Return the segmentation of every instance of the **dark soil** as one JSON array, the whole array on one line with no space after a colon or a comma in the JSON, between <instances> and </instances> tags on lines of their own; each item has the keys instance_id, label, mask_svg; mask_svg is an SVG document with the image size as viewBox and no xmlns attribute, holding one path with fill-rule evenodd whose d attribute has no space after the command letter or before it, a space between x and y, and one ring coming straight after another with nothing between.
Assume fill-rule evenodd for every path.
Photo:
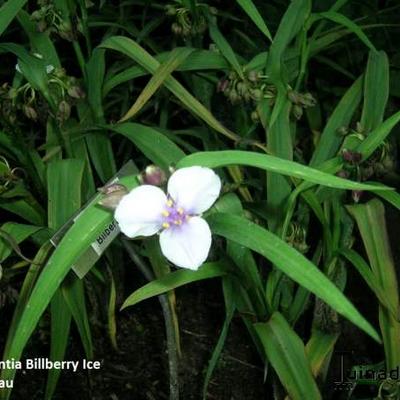
<instances>
[{"instance_id":1,"label":"dark soil","mask_svg":"<svg viewBox=\"0 0 400 400\"><path fill-rule=\"evenodd\" d=\"M54 400L106 400L160 400L169 398L165 329L160 304L156 299L151 299L118 314L118 352L112 348L105 331L94 338L96 353L95 359L102 362L101 370L91 371L90 375L80 370L76 373L69 371L62 372ZM177 290L178 310L180 321L182 356L180 363L180 399L189 400L201 399L203 381L208 362L219 335L224 319L224 311L221 307L222 302L220 281L214 280L191 285ZM267 388L263 383L264 370L262 364L240 319L235 319L232 324L225 348L220 361L209 386L208 399L229 400L246 400L267 398ZM46 372L42 371L20 371L16 377L12 400L43 400L46 380ZM36 334L25 354L25 358L48 357L48 345L44 344L39 334ZM73 332L66 360L80 360L84 358L77 333Z\"/></svg>"}]
</instances>

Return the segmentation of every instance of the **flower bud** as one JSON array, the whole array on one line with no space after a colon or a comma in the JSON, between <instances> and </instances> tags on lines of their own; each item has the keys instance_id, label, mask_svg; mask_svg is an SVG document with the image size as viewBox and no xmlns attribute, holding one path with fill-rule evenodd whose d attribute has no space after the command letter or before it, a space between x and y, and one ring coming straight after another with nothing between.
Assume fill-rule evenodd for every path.
<instances>
[{"instance_id":1,"label":"flower bud","mask_svg":"<svg viewBox=\"0 0 400 400\"><path fill-rule=\"evenodd\" d=\"M236 87L237 91L239 95L243 95L247 90L247 86L243 83L245 82L239 82Z\"/></svg>"},{"instance_id":2,"label":"flower bud","mask_svg":"<svg viewBox=\"0 0 400 400\"><path fill-rule=\"evenodd\" d=\"M362 159L362 155L361 153L346 149L343 149L342 154L343 160L348 163L355 165L360 163Z\"/></svg>"},{"instance_id":3,"label":"flower bud","mask_svg":"<svg viewBox=\"0 0 400 400\"><path fill-rule=\"evenodd\" d=\"M293 90L291 90L287 93L289 101L295 104L298 104L299 102L299 93Z\"/></svg>"},{"instance_id":4,"label":"flower bud","mask_svg":"<svg viewBox=\"0 0 400 400\"><path fill-rule=\"evenodd\" d=\"M341 170L337 172L336 175L337 176L341 178L347 179L349 176L349 172L345 170Z\"/></svg>"},{"instance_id":5,"label":"flower bud","mask_svg":"<svg viewBox=\"0 0 400 400\"><path fill-rule=\"evenodd\" d=\"M296 104L294 106L293 104L292 112L295 118L298 120L302 117L303 113L303 111L302 107Z\"/></svg>"},{"instance_id":6,"label":"flower bud","mask_svg":"<svg viewBox=\"0 0 400 400\"><path fill-rule=\"evenodd\" d=\"M68 119L70 115L71 111L71 107L67 101L63 100L59 103L58 110L58 118L62 121L64 121Z\"/></svg>"},{"instance_id":7,"label":"flower bud","mask_svg":"<svg viewBox=\"0 0 400 400\"><path fill-rule=\"evenodd\" d=\"M236 102L240 101L240 97L236 91L236 90L233 89L229 94L229 98L232 103L233 104L238 103Z\"/></svg>"},{"instance_id":8,"label":"flower bud","mask_svg":"<svg viewBox=\"0 0 400 400\"><path fill-rule=\"evenodd\" d=\"M102 187L97 190L105 195L101 200L99 200L98 204L108 209L114 210L118 205L120 201L128 192L127 188L124 185L115 183L117 184L113 184L103 187Z\"/></svg>"},{"instance_id":9,"label":"flower bud","mask_svg":"<svg viewBox=\"0 0 400 400\"><path fill-rule=\"evenodd\" d=\"M252 121L256 123L259 122L260 118L258 112L254 110L251 114L251 117Z\"/></svg>"},{"instance_id":10,"label":"flower bud","mask_svg":"<svg viewBox=\"0 0 400 400\"><path fill-rule=\"evenodd\" d=\"M352 197L354 201L354 202L358 203L360 200L363 194L363 191L359 190L353 190L352 193Z\"/></svg>"},{"instance_id":11,"label":"flower bud","mask_svg":"<svg viewBox=\"0 0 400 400\"><path fill-rule=\"evenodd\" d=\"M176 35L181 35L182 33L182 28L178 23L174 22L171 26L171 28L172 32Z\"/></svg>"},{"instance_id":12,"label":"flower bud","mask_svg":"<svg viewBox=\"0 0 400 400\"><path fill-rule=\"evenodd\" d=\"M250 81L253 82L257 82L258 78L258 74L257 71L253 70L249 71L247 76Z\"/></svg>"},{"instance_id":13,"label":"flower bud","mask_svg":"<svg viewBox=\"0 0 400 400\"><path fill-rule=\"evenodd\" d=\"M341 136L345 136L347 135L349 131L348 127L344 126L341 127L337 129L337 133Z\"/></svg>"},{"instance_id":14,"label":"flower bud","mask_svg":"<svg viewBox=\"0 0 400 400\"><path fill-rule=\"evenodd\" d=\"M45 20L42 20L38 21L38 22L36 26L37 31L41 33L46 31L46 30L48 26L46 21Z\"/></svg>"},{"instance_id":15,"label":"flower bud","mask_svg":"<svg viewBox=\"0 0 400 400\"><path fill-rule=\"evenodd\" d=\"M176 14L177 10L176 9L173 5L169 5L165 6L165 9L166 15L171 16L177 15Z\"/></svg>"},{"instance_id":16,"label":"flower bud","mask_svg":"<svg viewBox=\"0 0 400 400\"><path fill-rule=\"evenodd\" d=\"M142 172L139 178L142 183L157 186L162 186L167 180L167 178L165 172L159 167L155 165L150 165L148 166L147 166L144 172Z\"/></svg>"},{"instance_id":17,"label":"flower bud","mask_svg":"<svg viewBox=\"0 0 400 400\"><path fill-rule=\"evenodd\" d=\"M27 118L31 119L35 121L37 120L37 113L34 108L28 105L24 105L23 107L23 111Z\"/></svg>"},{"instance_id":18,"label":"flower bud","mask_svg":"<svg viewBox=\"0 0 400 400\"><path fill-rule=\"evenodd\" d=\"M229 81L225 79L221 79L217 84L217 92L223 92L227 89L229 85Z\"/></svg>"},{"instance_id":19,"label":"flower bud","mask_svg":"<svg viewBox=\"0 0 400 400\"><path fill-rule=\"evenodd\" d=\"M40 21L42 18L42 13L38 10L35 11L31 14L30 19L33 21Z\"/></svg>"},{"instance_id":20,"label":"flower bud","mask_svg":"<svg viewBox=\"0 0 400 400\"><path fill-rule=\"evenodd\" d=\"M67 92L69 96L76 99L80 99L85 98L86 95L84 91L78 86L70 86L72 87L68 88Z\"/></svg>"},{"instance_id":21,"label":"flower bud","mask_svg":"<svg viewBox=\"0 0 400 400\"><path fill-rule=\"evenodd\" d=\"M253 89L251 92L251 94L254 100L258 101L261 100L262 96L262 91L259 89Z\"/></svg>"}]
</instances>

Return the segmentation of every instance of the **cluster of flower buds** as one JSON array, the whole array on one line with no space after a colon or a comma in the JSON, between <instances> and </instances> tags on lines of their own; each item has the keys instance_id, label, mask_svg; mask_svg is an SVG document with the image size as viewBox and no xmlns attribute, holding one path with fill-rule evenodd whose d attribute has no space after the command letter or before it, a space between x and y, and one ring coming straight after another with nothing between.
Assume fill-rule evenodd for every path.
<instances>
[{"instance_id":1,"label":"cluster of flower buds","mask_svg":"<svg viewBox=\"0 0 400 400\"><path fill-rule=\"evenodd\" d=\"M294 90L289 90L288 95L289 100L292 104L292 109L291 111L293 116L298 120L302 117L304 109L315 106L316 102L315 98L309 93L300 93Z\"/></svg>"},{"instance_id":2,"label":"cluster of flower buds","mask_svg":"<svg viewBox=\"0 0 400 400\"><path fill-rule=\"evenodd\" d=\"M286 242L288 243L298 251L303 254L307 253L309 249L309 247L306 242L306 232L304 228L299 224L294 222L293 224L292 222L289 228L289 231L286 236Z\"/></svg>"},{"instance_id":3,"label":"cluster of flower buds","mask_svg":"<svg viewBox=\"0 0 400 400\"><path fill-rule=\"evenodd\" d=\"M185 38L197 36L204 34L208 27L208 17L211 15L216 15L218 12L216 8L203 3L197 3L195 13L197 15L192 15L192 11L187 8L178 0L177 0L175 4L168 4L165 8L166 15L174 19L174 21L171 26L172 32L176 35Z\"/></svg>"},{"instance_id":4,"label":"cluster of flower buds","mask_svg":"<svg viewBox=\"0 0 400 400\"><path fill-rule=\"evenodd\" d=\"M51 0L39 0L38 4L40 8L34 11L31 15L31 20L36 23L36 27L39 32L45 32L53 33L59 36L64 39L71 41L76 40L77 34L79 30L79 20L77 26L73 26L69 18L64 18L61 12L54 5Z\"/></svg>"},{"instance_id":5,"label":"cluster of flower buds","mask_svg":"<svg viewBox=\"0 0 400 400\"><path fill-rule=\"evenodd\" d=\"M39 91L32 87L29 82L24 83L18 87L11 87L8 83L4 83L0 88L0 119L6 127L11 127L17 123L24 123L22 116L30 120L45 123L50 113L61 123L65 121L69 118L71 111L71 106L75 104L78 100L85 97L85 93L80 86L78 81L75 77L68 76L63 68L55 68L49 65L46 68L48 79L48 85L50 94L57 108L56 110L51 110L49 105ZM22 73L17 63L16 70L20 73Z\"/></svg>"},{"instance_id":6,"label":"cluster of flower buds","mask_svg":"<svg viewBox=\"0 0 400 400\"><path fill-rule=\"evenodd\" d=\"M353 179L359 181L365 181L375 176L379 178L394 171L396 167L394 149L391 143L384 141L367 160L363 160L362 153L345 147L341 150L340 154L344 163L343 169L338 172L337 176L348 179ZM366 135L364 130L360 123L357 123L355 131L345 126L338 129L338 135L346 136L345 143L350 145L350 147L354 148L365 139ZM359 202L363 193L362 191L352 191L352 197L355 202Z\"/></svg>"},{"instance_id":7,"label":"cluster of flower buds","mask_svg":"<svg viewBox=\"0 0 400 400\"><path fill-rule=\"evenodd\" d=\"M66 121L70 116L71 108L78 100L83 99L86 95L79 84L78 80L74 77L68 76L63 68L55 70L53 75L49 81L50 90L54 99L55 99L58 106L56 117L60 122Z\"/></svg>"},{"instance_id":8,"label":"cluster of flower buds","mask_svg":"<svg viewBox=\"0 0 400 400\"><path fill-rule=\"evenodd\" d=\"M262 99L267 98L274 102L276 95L276 89L274 86L266 84L266 76L260 72L253 70L247 72L243 70L243 77L240 77L235 71L231 71L228 76L222 79L218 82L217 89L218 92L222 92L229 100L234 105L244 103L248 103L252 104L257 103Z\"/></svg>"}]
</instances>

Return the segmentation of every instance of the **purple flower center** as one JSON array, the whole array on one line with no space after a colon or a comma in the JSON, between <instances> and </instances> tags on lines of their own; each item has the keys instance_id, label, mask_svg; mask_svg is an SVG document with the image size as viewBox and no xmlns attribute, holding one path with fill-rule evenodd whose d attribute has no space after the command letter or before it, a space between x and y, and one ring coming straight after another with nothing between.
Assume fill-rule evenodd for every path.
<instances>
[{"instance_id":1,"label":"purple flower center","mask_svg":"<svg viewBox=\"0 0 400 400\"><path fill-rule=\"evenodd\" d=\"M162 223L163 228L167 229L171 227L176 227L180 226L185 223L190 216L191 215L187 214L183 208L178 206L170 197L167 202L166 207L162 213L163 219L163 225Z\"/></svg>"}]
</instances>

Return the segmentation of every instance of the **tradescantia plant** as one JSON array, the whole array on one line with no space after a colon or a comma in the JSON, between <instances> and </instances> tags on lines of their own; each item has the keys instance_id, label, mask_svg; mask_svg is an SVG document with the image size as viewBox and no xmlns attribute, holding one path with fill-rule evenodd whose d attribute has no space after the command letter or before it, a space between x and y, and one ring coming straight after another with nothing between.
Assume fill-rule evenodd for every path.
<instances>
[{"instance_id":1,"label":"tradescantia plant","mask_svg":"<svg viewBox=\"0 0 400 400\"><path fill-rule=\"evenodd\" d=\"M268 390L276 399L332 399L337 394L328 388L335 346L346 339L342 326L351 327L362 339L372 338L387 371L399 367L399 303L397 281L385 217L388 206L399 210L396 131L400 119L398 50L390 44L397 39L393 17L399 6L394 2L316 1L304 0L265 2L253 0L230 2L192 0L103 2L44 0L33 2L9 0L0 4L0 50L5 63L0 72L0 264L0 306L12 314L11 322L4 318L3 360L21 360L39 329L50 333L48 355L53 361L67 358L70 332L75 323L86 359L95 359L97 330L93 315L107 325L106 335L116 351L119 308L134 312L137 303L158 295L165 321L170 399L181 397L179 314L175 303L181 286L209 279L221 279L226 314L204 375L203 391L192 395L207 399L212 373L218 366L233 317L239 316L249 333L242 341L251 340L263 366ZM363 283L367 286L378 312L361 310L354 305L353 288ZM123 278L131 260L150 282L133 291ZM0 399L12 399L22 378L12 369L2 369L1 380L15 380L14 388L0 388ZM375 382L377 398L393 398L398 383L383 378ZM42 398L56 398L60 371L49 370ZM357 398L356 390L363 382L354 380L344 398ZM357 279L347 279L354 269ZM115 235L117 223L122 235Z\"/></svg>"}]
</instances>

